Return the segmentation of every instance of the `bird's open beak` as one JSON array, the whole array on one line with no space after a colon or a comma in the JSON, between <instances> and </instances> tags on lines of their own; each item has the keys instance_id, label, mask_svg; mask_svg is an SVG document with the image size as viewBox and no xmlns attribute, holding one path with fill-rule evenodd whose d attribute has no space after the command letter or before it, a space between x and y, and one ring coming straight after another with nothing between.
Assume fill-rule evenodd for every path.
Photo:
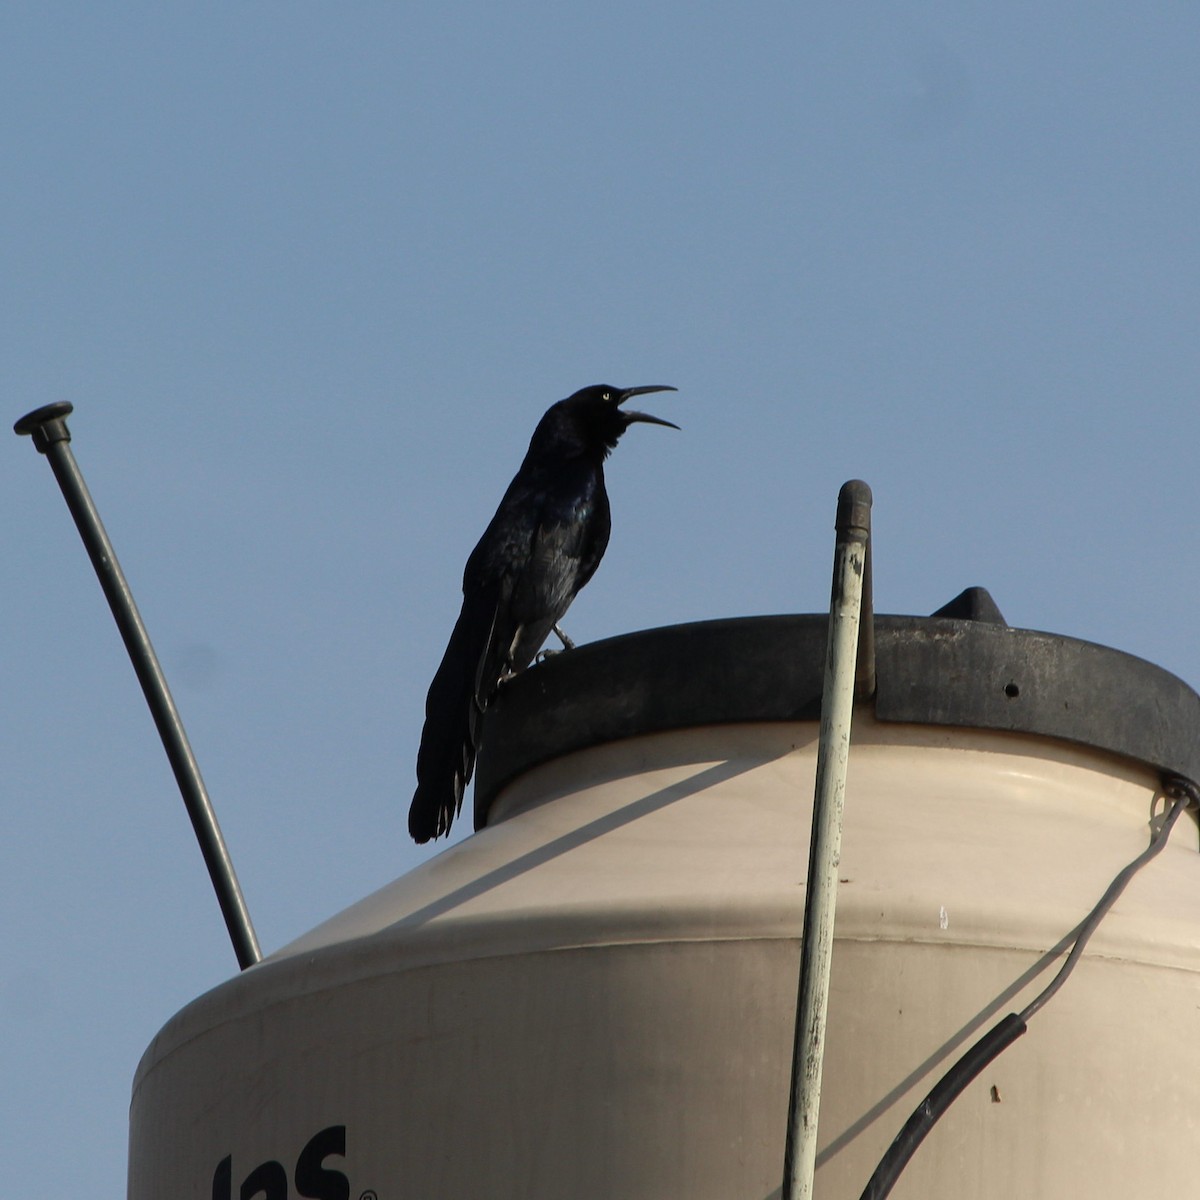
<instances>
[{"instance_id":1,"label":"bird's open beak","mask_svg":"<svg viewBox=\"0 0 1200 1200\"><path fill-rule=\"evenodd\" d=\"M638 423L653 423L679 430L679 426L669 421L638 411L624 411L622 414L627 424ZM649 385L624 390L619 395L617 403L622 404L631 397L646 394L669 391L678 391L675 387L668 385Z\"/></svg>"}]
</instances>

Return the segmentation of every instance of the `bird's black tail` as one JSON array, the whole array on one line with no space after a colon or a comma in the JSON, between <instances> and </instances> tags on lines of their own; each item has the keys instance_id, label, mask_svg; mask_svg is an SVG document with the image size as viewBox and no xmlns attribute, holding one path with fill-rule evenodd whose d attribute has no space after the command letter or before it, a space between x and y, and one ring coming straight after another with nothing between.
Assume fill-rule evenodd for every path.
<instances>
[{"instance_id":1,"label":"bird's black tail","mask_svg":"<svg viewBox=\"0 0 1200 1200\"><path fill-rule=\"evenodd\" d=\"M416 767L418 783L409 811L409 831L415 842L422 843L447 833L461 806L464 790L474 770L481 716L497 680L480 679L480 671L492 636L496 607L496 596L484 592L467 595L441 662L428 691L425 720Z\"/></svg>"}]
</instances>

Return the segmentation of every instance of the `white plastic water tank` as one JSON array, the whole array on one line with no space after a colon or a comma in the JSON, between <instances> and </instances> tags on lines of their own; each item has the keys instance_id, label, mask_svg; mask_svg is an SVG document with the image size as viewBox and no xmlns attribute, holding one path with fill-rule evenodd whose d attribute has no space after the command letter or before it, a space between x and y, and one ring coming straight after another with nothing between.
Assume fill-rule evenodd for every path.
<instances>
[{"instance_id":1,"label":"white plastic water tank","mask_svg":"<svg viewBox=\"0 0 1200 1200\"><path fill-rule=\"evenodd\" d=\"M515 1198L523 1200L722 1200L777 1197L781 1180L825 619L790 616L677 627L587 646L532 669L506 687L488 722L476 798L477 833L189 1005L154 1038L136 1075L131 1113L129 1200L211 1195L213 1200ZM970 1040L1044 987L1056 965L1045 957L1094 905L1114 874L1146 845L1163 773L1200 774L1200 698L1167 672L1101 647L997 625L944 619L878 618L878 696L856 712L847 797L817 1184L820 1196L855 1198L913 1106ZM1070 982L936 1126L892 1194L900 1200L1190 1196L1200 1107L1200 874L1195 823L1188 819L1107 917Z\"/></svg>"}]
</instances>

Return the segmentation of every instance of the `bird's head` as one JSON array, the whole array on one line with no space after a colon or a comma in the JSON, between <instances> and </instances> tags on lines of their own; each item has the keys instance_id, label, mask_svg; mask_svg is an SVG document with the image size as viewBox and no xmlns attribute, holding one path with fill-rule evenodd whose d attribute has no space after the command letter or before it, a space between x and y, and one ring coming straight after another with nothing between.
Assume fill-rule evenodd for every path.
<instances>
[{"instance_id":1,"label":"bird's head","mask_svg":"<svg viewBox=\"0 0 1200 1200\"><path fill-rule=\"evenodd\" d=\"M674 423L640 411L625 409L621 407L628 399L639 395L678 390L670 385L652 385L630 388L622 388L601 384L581 389L554 407L571 425L591 448L601 448L606 455L630 425L636 423L649 423L679 429Z\"/></svg>"}]
</instances>

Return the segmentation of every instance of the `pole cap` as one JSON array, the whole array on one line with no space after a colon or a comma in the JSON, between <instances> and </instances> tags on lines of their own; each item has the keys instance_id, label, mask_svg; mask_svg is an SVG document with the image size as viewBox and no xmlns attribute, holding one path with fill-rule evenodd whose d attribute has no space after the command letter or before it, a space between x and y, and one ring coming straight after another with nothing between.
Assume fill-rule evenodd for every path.
<instances>
[{"instance_id":1,"label":"pole cap","mask_svg":"<svg viewBox=\"0 0 1200 1200\"><path fill-rule=\"evenodd\" d=\"M51 444L61 441L70 441L71 436L66 424L66 419L73 411L73 404L66 401L60 401L36 409L19 419L14 425L14 432L19 436L31 435L36 449L44 455Z\"/></svg>"},{"instance_id":2,"label":"pole cap","mask_svg":"<svg viewBox=\"0 0 1200 1200\"><path fill-rule=\"evenodd\" d=\"M873 498L870 487L863 480L851 480L843 484L839 492L835 525L837 533L855 540L865 540L870 530L870 516Z\"/></svg>"}]
</instances>

